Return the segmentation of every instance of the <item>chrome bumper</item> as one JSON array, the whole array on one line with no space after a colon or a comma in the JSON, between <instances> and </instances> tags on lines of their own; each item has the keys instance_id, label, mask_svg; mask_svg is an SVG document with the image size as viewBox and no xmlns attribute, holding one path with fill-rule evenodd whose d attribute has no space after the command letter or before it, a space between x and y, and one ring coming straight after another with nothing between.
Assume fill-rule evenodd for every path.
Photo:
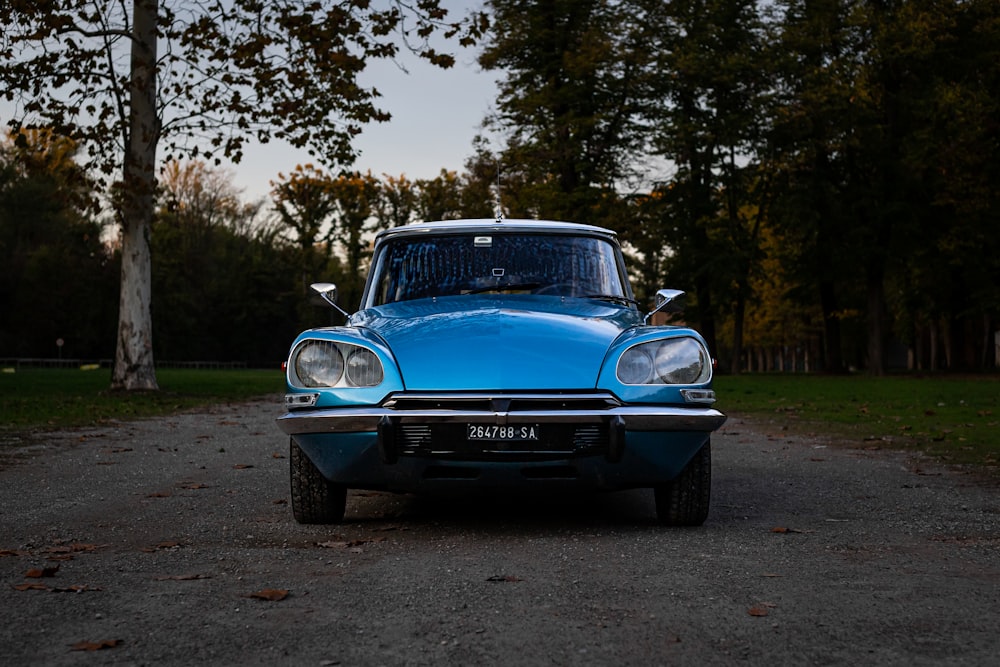
<instances>
[{"instance_id":1,"label":"chrome bumper","mask_svg":"<svg viewBox=\"0 0 1000 667\"><path fill-rule=\"evenodd\" d=\"M681 431L710 432L719 428L726 420L726 416L714 408L699 406L645 406L621 405L600 409L551 409L510 411L459 409L397 409L389 405L377 406L307 409L288 412L277 419L278 425L287 435L337 433L377 432L380 424L391 423L395 425L453 423L502 425L561 423L588 424L615 423L630 431Z\"/></svg>"}]
</instances>

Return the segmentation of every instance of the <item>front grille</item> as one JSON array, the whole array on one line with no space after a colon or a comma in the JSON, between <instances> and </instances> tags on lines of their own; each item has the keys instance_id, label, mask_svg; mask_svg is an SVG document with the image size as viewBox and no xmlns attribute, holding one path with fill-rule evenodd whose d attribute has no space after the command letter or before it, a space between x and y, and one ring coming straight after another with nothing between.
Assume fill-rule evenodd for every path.
<instances>
[{"instance_id":1,"label":"front grille","mask_svg":"<svg viewBox=\"0 0 1000 667\"><path fill-rule=\"evenodd\" d=\"M394 449L402 456L419 456L462 461L541 461L608 454L610 446L608 421L593 418L594 413L599 414L621 404L612 394L594 392L540 393L396 393L383 402L383 406L392 410ZM530 424L537 427L538 439L527 441L485 441L468 439L468 423L491 424L500 413L515 418L507 423ZM592 417L587 420L574 420L573 412L586 413ZM564 413L553 421L551 413ZM530 413L539 413L539 418L533 419Z\"/></svg>"},{"instance_id":2,"label":"front grille","mask_svg":"<svg viewBox=\"0 0 1000 667\"><path fill-rule=\"evenodd\" d=\"M389 397L382 406L403 412L409 411L444 410L483 412L507 412L565 410L584 410L588 411L605 410L622 404L611 394L597 393L508 394L424 393L426 394L397 394Z\"/></svg>"}]
</instances>

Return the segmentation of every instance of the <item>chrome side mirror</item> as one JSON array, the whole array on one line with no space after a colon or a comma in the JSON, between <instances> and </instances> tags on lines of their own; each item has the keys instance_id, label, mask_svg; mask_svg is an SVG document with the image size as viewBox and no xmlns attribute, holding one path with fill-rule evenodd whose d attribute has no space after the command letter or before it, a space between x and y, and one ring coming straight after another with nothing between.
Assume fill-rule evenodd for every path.
<instances>
[{"instance_id":1,"label":"chrome side mirror","mask_svg":"<svg viewBox=\"0 0 1000 667\"><path fill-rule=\"evenodd\" d=\"M655 301L655 308L644 317L643 323L648 324L649 319L656 313L661 311L674 313L683 311L685 306L685 292L680 290L666 289L657 290Z\"/></svg>"},{"instance_id":2,"label":"chrome side mirror","mask_svg":"<svg viewBox=\"0 0 1000 667\"><path fill-rule=\"evenodd\" d=\"M337 288L335 284L322 282L323 283L314 283L310 285L311 289L319 295L322 299L346 317L351 316L336 303L337 295Z\"/></svg>"}]
</instances>

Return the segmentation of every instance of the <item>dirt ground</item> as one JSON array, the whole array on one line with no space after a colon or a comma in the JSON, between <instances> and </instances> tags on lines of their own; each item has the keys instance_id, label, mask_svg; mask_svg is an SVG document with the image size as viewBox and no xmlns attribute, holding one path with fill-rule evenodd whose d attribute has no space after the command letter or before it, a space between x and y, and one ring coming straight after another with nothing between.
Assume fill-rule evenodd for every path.
<instances>
[{"instance_id":1,"label":"dirt ground","mask_svg":"<svg viewBox=\"0 0 1000 667\"><path fill-rule=\"evenodd\" d=\"M655 524L652 493L646 490L597 496L493 497L435 500L368 492L350 494L345 525L299 526L289 508L287 442L273 422L281 408L277 398L154 420L44 435L3 444L0 465L0 663L7 665L444 665L871 664L888 665L995 664L1000 646L1000 489L968 472L941 468L893 451L785 434L778 425L732 418L713 440L713 511L701 529L666 529Z\"/></svg>"}]
</instances>

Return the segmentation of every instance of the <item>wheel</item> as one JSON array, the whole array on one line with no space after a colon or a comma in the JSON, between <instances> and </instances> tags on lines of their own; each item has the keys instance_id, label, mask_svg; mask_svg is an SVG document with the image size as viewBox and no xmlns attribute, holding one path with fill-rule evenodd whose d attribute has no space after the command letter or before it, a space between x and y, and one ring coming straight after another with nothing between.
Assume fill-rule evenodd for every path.
<instances>
[{"instance_id":1,"label":"wheel","mask_svg":"<svg viewBox=\"0 0 1000 667\"><path fill-rule=\"evenodd\" d=\"M293 439L290 443L290 484L293 515L297 522L304 524L342 523L345 513L347 487L327 480Z\"/></svg>"},{"instance_id":2,"label":"wheel","mask_svg":"<svg viewBox=\"0 0 1000 667\"><path fill-rule=\"evenodd\" d=\"M674 480L654 487L654 494L658 522L671 526L698 526L703 524L709 512L711 485L711 444L709 439Z\"/></svg>"}]
</instances>

